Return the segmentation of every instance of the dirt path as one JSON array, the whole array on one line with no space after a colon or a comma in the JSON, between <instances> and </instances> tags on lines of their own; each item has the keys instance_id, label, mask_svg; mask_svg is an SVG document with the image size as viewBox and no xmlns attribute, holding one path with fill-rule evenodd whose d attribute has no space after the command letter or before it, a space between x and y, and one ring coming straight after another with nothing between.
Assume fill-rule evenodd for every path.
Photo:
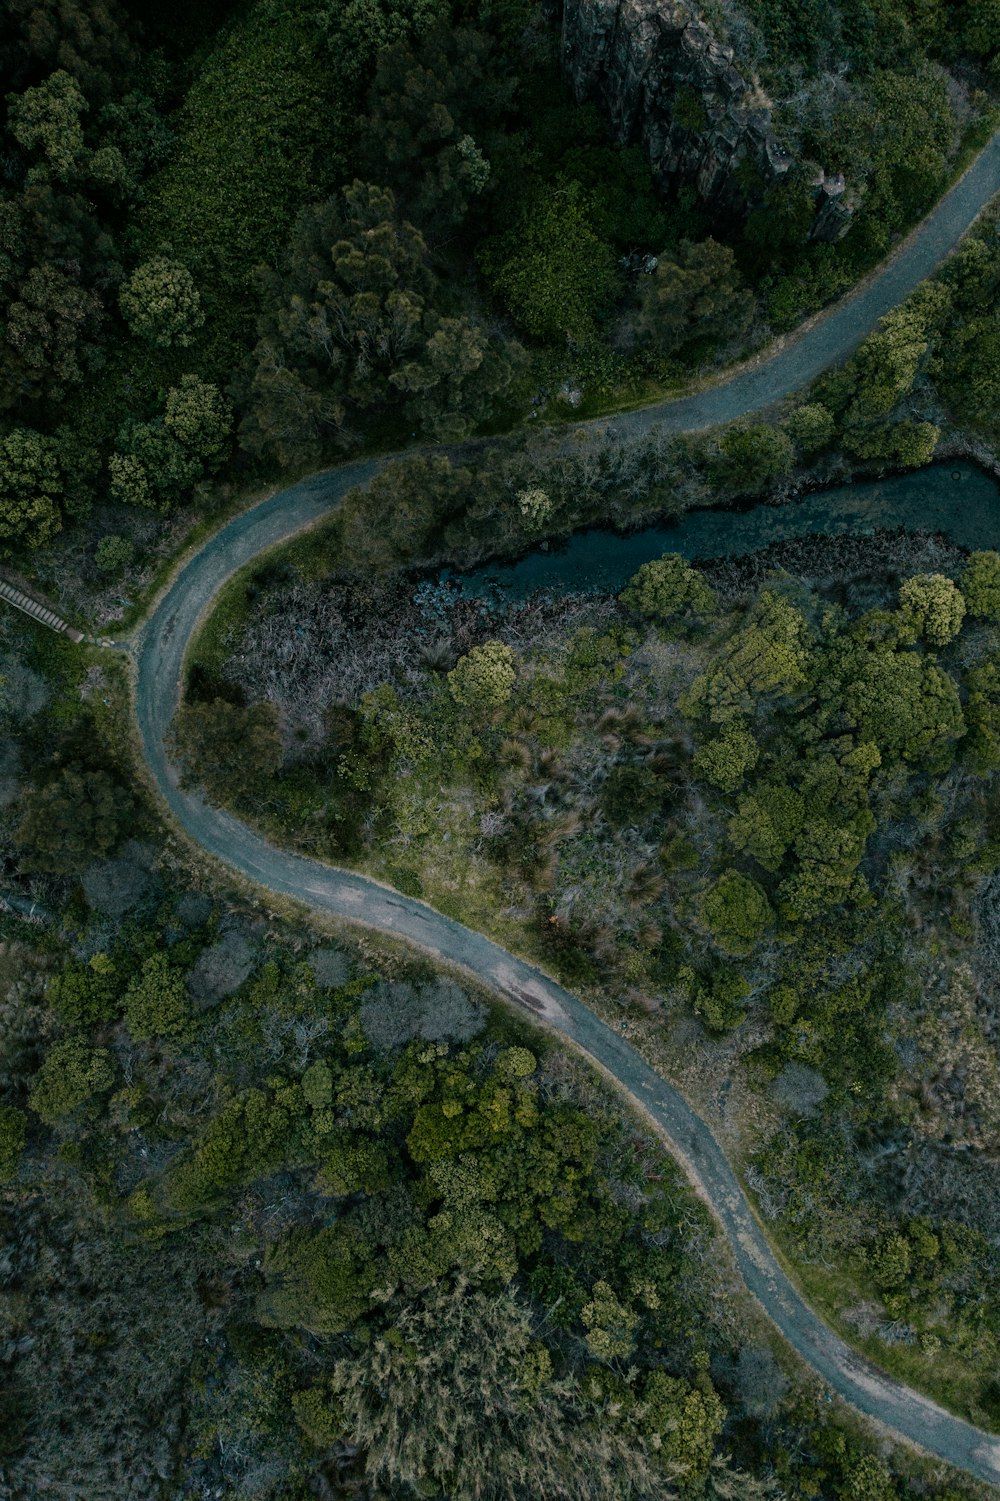
<instances>
[{"instance_id":1,"label":"dirt path","mask_svg":"<svg viewBox=\"0 0 1000 1501\"><path fill-rule=\"evenodd\" d=\"M205 850L264 888L370 928L408 940L425 951L472 973L574 1044L641 1106L708 1202L729 1240L746 1284L790 1344L831 1389L899 1437L987 1482L1000 1485L1000 1439L982 1432L881 1372L857 1354L816 1316L779 1265L726 1158L707 1125L623 1038L537 968L431 908L370 880L272 846L235 818L181 789L163 743L178 700L184 655L199 623L229 577L264 550L284 541L332 511L351 487L368 482L386 460L365 460L317 474L273 496L227 524L182 566L133 640L137 664L135 707L143 751L155 783L178 824ZM636 434L658 423L677 432L735 419L790 394L849 353L883 315L938 266L1000 187L1000 134L996 135L960 181L885 265L842 302L767 356L704 392L614 418L615 429Z\"/></svg>"}]
</instances>

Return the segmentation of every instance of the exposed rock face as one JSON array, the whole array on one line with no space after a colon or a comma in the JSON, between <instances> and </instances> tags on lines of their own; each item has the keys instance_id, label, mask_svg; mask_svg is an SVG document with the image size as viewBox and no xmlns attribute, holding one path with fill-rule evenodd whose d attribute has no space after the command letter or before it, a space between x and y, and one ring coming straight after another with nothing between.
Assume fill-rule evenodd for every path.
<instances>
[{"instance_id":1,"label":"exposed rock face","mask_svg":"<svg viewBox=\"0 0 1000 1501\"><path fill-rule=\"evenodd\" d=\"M644 142L655 178L665 189L678 179L693 183L702 199L721 215L744 216L763 187L782 181L794 163L773 134L770 112L754 87L735 66L733 50L719 42L688 0L563 0L562 64L578 101L594 97L604 104L619 142ZM820 174L813 184L816 208L810 237L835 242L850 228L852 210L842 177Z\"/></svg>"}]
</instances>

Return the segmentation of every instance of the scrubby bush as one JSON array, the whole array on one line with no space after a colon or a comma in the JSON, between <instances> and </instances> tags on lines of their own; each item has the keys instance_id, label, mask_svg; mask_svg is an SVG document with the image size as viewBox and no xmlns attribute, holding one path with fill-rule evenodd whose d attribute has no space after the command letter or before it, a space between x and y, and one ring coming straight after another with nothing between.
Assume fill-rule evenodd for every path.
<instances>
[{"instance_id":1,"label":"scrubby bush","mask_svg":"<svg viewBox=\"0 0 1000 1501\"><path fill-rule=\"evenodd\" d=\"M625 605L648 618L666 622L677 618L710 615L715 607L715 595L701 574L678 554L666 554L661 558L642 565L620 597Z\"/></svg>"},{"instance_id":2,"label":"scrubby bush","mask_svg":"<svg viewBox=\"0 0 1000 1501\"><path fill-rule=\"evenodd\" d=\"M970 555L962 576L961 589L969 614L976 618L995 622L1000 621L1000 554L993 551L978 551Z\"/></svg>"},{"instance_id":3,"label":"scrubby bush","mask_svg":"<svg viewBox=\"0 0 1000 1501\"><path fill-rule=\"evenodd\" d=\"M512 693L516 677L513 652L510 647L499 641L488 641L461 657L453 670L448 673L449 688L454 701L476 717L489 715L508 701Z\"/></svg>"},{"instance_id":4,"label":"scrubby bush","mask_svg":"<svg viewBox=\"0 0 1000 1501\"><path fill-rule=\"evenodd\" d=\"M402 981L392 985L378 984L364 995L361 1010L361 1025L371 1046L384 1050L398 1048L415 1037L431 1041L468 1042L481 1030L485 1019L485 1009L452 981L440 979L416 985Z\"/></svg>"},{"instance_id":5,"label":"scrubby bush","mask_svg":"<svg viewBox=\"0 0 1000 1501\"><path fill-rule=\"evenodd\" d=\"M773 922L773 912L764 891L756 882L736 871L727 871L709 887L701 899L701 916L717 945L725 951L736 955L748 953L753 945Z\"/></svg>"},{"instance_id":6,"label":"scrubby bush","mask_svg":"<svg viewBox=\"0 0 1000 1501\"><path fill-rule=\"evenodd\" d=\"M238 990L250 974L255 962L255 951L245 934L232 927L200 954L187 979L187 985L192 998L198 1007L211 1007Z\"/></svg>"},{"instance_id":7,"label":"scrubby bush","mask_svg":"<svg viewBox=\"0 0 1000 1501\"><path fill-rule=\"evenodd\" d=\"M139 974L126 989L123 999L124 1016L130 1032L138 1042L157 1037L181 1039L190 1035L190 1005L182 974L172 967L167 954L157 953L145 961Z\"/></svg>"},{"instance_id":8,"label":"scrubby bush","mask_svg":"<svg viewBox=\"0 0 1000 1501\"><path fill-rule=\"evenodd\" d=\"M925 574L912 577L902 584L899 594L901 612L907 625L916 635L925 638L931 645L945 646L959 633L966 611L966 603L961 592L951 580L940 574Z\"/></svg>"},{"instance_id":9,"label":"scrubby bush","mask_svg":"<svg viewBox=\"0 0 1000 1501\"><path fill-rule=\"evenodd\" d=\"M30 1107L48 1124L53 1124L94 1096L110 1088L114 1079L114 1071L110 1054L104 1049L93 1049L83 1037L75 1036L54 1044L32 1082L29 1098Z\"/></svg>"}]
</instances>

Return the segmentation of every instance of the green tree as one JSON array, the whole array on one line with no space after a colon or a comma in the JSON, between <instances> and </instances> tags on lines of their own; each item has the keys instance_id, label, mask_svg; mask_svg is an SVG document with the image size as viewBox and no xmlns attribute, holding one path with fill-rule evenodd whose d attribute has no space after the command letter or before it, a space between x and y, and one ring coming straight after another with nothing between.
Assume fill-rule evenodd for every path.
<instances>
[{"instance_id":1,"label":"green tree","mask_svg":"<svg viewBox=\"0 0 1000 1501\"><path fill-rule=\"evenodd\" d=\"M745 423L730 428L720 440L719 447L724 460L720 472L731 483L736 483L743 491L752 492L762 488L774 480L790 473L794 462L794 448L788 434L781 429L766 423Z\"/></svg>"},{"instance_id":2,"label":"green tree","mask_svg":"<svg viewBox=\"0 0 1000 1501\"><path fill-rule=\"evenodd\" d=\"M411 398L403 404L408 419L441 436L456 437L470 431L511 377L512 363L485 333L467 319L442 312L444 297L420 231L399 216L394 195L387 189L356 181L337 196L301 214L280 274L265 277L265 308L240 432L242 444L257 453L272 455L284 464L314 461L330 443L351 444L357 440L351 424L361 413L382 409L400 410L399 391Z\"/></svg>"},{"instance_id":3,"label":"green tree","mask_svg":"<svg viewBox=\"0 0 1000 1501\"><path fill-rule=\"evenodd\" d=\"M278 772L283 757L276 709L270 703L262 703L246 708L218 699L209 703L191 702L182 704L174 720L173 744L188 776L202 783L213 797L222 800L254 796Z\"/></svg>"},{"instance_id":4,"label":"green tree","mask_svg":"<svg viewBox=\"0 0 1000 1501\"><path fill-rule=\"evenodd\" d=\"M1000 622L1000 554L994 551L981 551L970 554L961 581L961 589L969 614L977 619Z\"/></svg>"},{"instance_id":5,"label":"green tree","mask_svg":"<svg viewBox=\"0 0 1000 1501\"><path fill-rule=\"evenodd\" d=\"M341 545L351 567L380 572L403 563L413 563L426 556L433 539L447 519L462 510L472 484L472 471L455 467L442 455L421 455L388 464L366 486L350 490L342 506Z\"/></svg>"},{"instance_id":6,"label":"green tree","mask_svg":"<svg viewBox=\"0 0 1000 1501\"><path fill-rule=\"evenodd\" d=\"M607 1361L626 1358L633 1348L639 1316L634 1309L623 1305L607 1282L599 1281L594 1284L590 1300L582 1309L581 1318L587 1330L585 1341L589 1352L596 1359Z\"/></svg>"},{"instance_id":7,"label":"green tree","mask_svg":"<svg viewBox=\"0 0 1000 1501\"><path fill-rule=\"evenodd\" d=\"M139 265L122 284L119 293L119 305L130 330L136 335L157 348L188 347L193 341L194 331L204 323L205 318L194 280L186 266L165 256L158 256Z\"/></svg>"},{"instance_id":8,"label":"green tree","mask_svg":"<svg viewBox=\"0 0 1000 1501\"><path fill-rule=\"evenodd\" d=\"M963 17L962 40L964 46L975 54L988 57L994 55L1000 46L1000 0L966 0Z\"/></svg>"},{"instance_id":9,"label":"green tree","mask_svg":"<svg viewBox=\"0 0 1000 1501\"><path fill-rule=\"evenodd\" d=\"M885 417L912 388L932 337L942 327L951 305L951 294L943 282L925 282L907 301L882 318L877 328L864 342L854 359L853 366L858 385L858 392L847 418L848 423L864 423L878 417Z\"/></svg>"},{"instance_id":10,"label":"green tree","mask_svg":"<svg viewBox=\"0 0 1000 1501\"><path fill-rule=\"evenodd\" d=\"M125 1020L131 1034L136 1041L147 1041L154 1037L185 1039L191 1035L191 1007L183 977L171 964L167 955L161 952L153 955L145 961L139 974L130 983L124 994L123 1005Z\"/></svg>"},{"instance_id":11,"label":"green tree","mask_svg":"<svg viewBox=\"0 0 1000 1501\"><path fill-rule=\"evenodd\" d=\"M765 869L772 872L777 870L787 852L800 834L805 816L805 803L801 794L781 779L758 783L750 794L741 798L734 816L728 826L728 837L734 848L752 857Z\"/></svg>"},{"instance_id":12,"label":"green tree","mask_svg":"<svg viewBox=\"0 0 1000 1501\"><path fill-rule=\"evenodd\" d=\"M99 541L95 550L95 564L101 572L119 576L128 566L134 556L135 548L133 541L119 535L107 535Z\"/></svg>"},{"instance_id":13,"label":"green tree","mask_svg":"<svg viewBox=\"0 0 1000 1501\"><path fill-rule=\"evenodd\" d=\"M165 429L206 467L215 468L225 460L229 451L229 441L232 428L232 409L214 384L204 382L191 373L181 377L179 384L167 391L163 421Z\"/></svg>"},{"instance_id":14,"label":"green tree","mask_svg":"<svg viewBox=\"0 0 1000 1501\"><path fill-rule=\"evenodd\" d=\"M92 1049L83 1037L70 1037L52 1047L33 1080L29 1096L29 1105L46 1123L51 1124L75 1110L87 1100L110 1089L114 1079L114 1071L110 1054L105 1049Z\"/></svg>"},{"instance_id":15,"label":"green tree","mask_svg":"<svg viewBox=\"0 0 1000 1501\"><path fill-rule=\"evenodd\" d=\"M669 355L689 344L702 350L721 340L738 339L747 330L754 311L754 297L745 287L732 250L710 238L698 243L683 240L675 254L661 253L654 273L638 278L638 305L631 324L638 347Z\"/></svg>"},{"instance_id":16,"label":"green tree","mask_svg":"<svg viewBox=\"0 0 1000 1501\"><path fill-rule=\"evenodd\" d=\"M117 438L117 451L108 458L112 497L120 503L165 510L185 497L202 473L201 463L166 427L161 417L147 423L129 419L120 429Z\"/></svg>"},{"instance_id":17,"label":"green tree","mask_svg":"<svg viewBox=\"0 0 1000 1501\"><path fill-rule=\"evenodd\" d=\"M111 1020L118 1013L120 988L115 965L105 953L98 952L85 964L69 964L51 980L48 991L48 998L55 1012L66 1027L80 1028Z\"/></svg>"},{"instance_id":18,"label":"green tree","mask_svg":"<svg viewBox=\"0 0 1000 1501\"><path fill-rule=\"evenodd\" d=\"M710 614L715 610L716 597L702 575L678 554L668 554L642 565L620 597L627 607L648 618L669 621L676 618Z\"/></svg>"},{"instance_id":19,"label":"green tree","mask_svg":"<svg viewBox=\"0 0 1000 1501\"><path fill-rule=\"evenodd\" d=\"M738 872L730 870L718 878L703 894L700 905L701 918L717 945L727 953L738 955L749 953L754 944L773 922L773 913L764 890L754 881Z\"/></svg>"},{"instance_id":20,"label":"green tree","mask_svg":"<svg viewBox=\"0 0 1000 1501\"><path fill-rule=\"evenodd\" d=\"M251 1088L226 1103L198 1139L190 1156L171 1166L163 1185L163 1195L168 1208L184 1212L199 1211L237 1184L251 1181L276 1171L287 1155L291 1122L288 1110L264 1089Z\"/></svg>"},{"instance_id":21,"label":"green tree","mask_svg":"<svg viewBox=\"0 0 1000 1501\"><path fill-rule=\"evenodd\" d=\"M785 429L804 458L809 458L826 448L832 441L836 432L836 421L832 412L822 403L816 402L799 406L785 422Z\"/></svg>"},{"instance_id":22,"label":"green tree","mask_svg":"<svg viewBox=\"0 0 1000 1501\"><path fill-rule=\"evenodd\" d=\"M854 1457L846 1468L845 1478L838 1492L843 1501L896 1501L898 1493L892 1479L891 1473L884 1460L873 1454L862 1454Z\"/></svg>"},{"instance_id":23,"label":"green tree","mask_svg":"<svg viewBox=\"0 0 1000 1501\"><path fill-rule=\"evenodd\" d=\"M50 539L61 527L59 504L63 491L58 445L54 439L25 428L15 428L0 439L0 542L8 553L12 545L38 546Z\"/></svg>"},{"instance_id":24,"label":"green tree","mask_svg":"<svg viewBox=\"0 0 1000 1501\"><path fill-rule=\"evenodd\" d=\"M366 1313L372 1301L371 1290L377 1286L378 1271L371 1265L369 1247L352 1226L338 1224L315 1233L297 1230L268 1250L264 1270L266 1287L258 1302L258 1318L267 1326L289 1329L299 1327L319 1336L346 1332Z\"/></svg>"},{"instance_id":25,"label":"green tree","mask_svg":"<svg viewBox=\"0 0 1000 1501\"><path fill-rule=\"evenodd\" d=\"M613 250L592 228L593 214L586 197L575 182L544 190L528 203L519 222L509 232L481 246L480 259L490 285L504 301L516 323L531 337L550 341L588 336L597 318L608 309L618 289L618 277Z\"/></svg>"},{"instance_id":26,"label":"green tree","mask_svg":"<svg viewBox=\"0 0 1000 1501\"><path fill-rule=\"evenodd\" d=\"M735 720L726 724L721 733L713 740L700 744L693 758L693 767L697 774L723 791L732 792L740 785L759 760L760 749L753 735L744 723Z\"/></svg>"},{"instance_id":27,"label":"green tree","mask_svg":"<svg viewBox=\"0 0 1000 1501\"><path fill-rule=\"evenodd\" d=\"M368 97L367 112L360 128L359 155L363 171L390 187L432 241L453 232L490 183L494 143L504 146L496 128L510 108L517 81L494 54L493 40L483 32L456 27L443 18L417 44L401 42L382 51Z\"/></svg>"},{"instance_id":28,"label":"green tree","mask_svg":"<svg viewBox=\"0 0 1000 1501\"><path fill-rule=\"evenodd\" d=\"M722 725L735 719L763 713L766 699L790 694L806 685L807 623L792 605L771 590L764 590L741 627L717 652L715 662L694 681L681 700L682 712L693 718L704 717Z\"/></svg>"},{"instance_id":29,"label":"green tree","mask_svg":"<svg viewBox=\"0 0 1000 1501\"><path fill-rule=\"evenodd\" d=\"M50 174L59 181L67 182L78 172L84 156L84 136L81 116L89 107L76 79L60 67L41 83L19 95L8 95L8 125L14 137L25 150L40 152L44 164L32 168L28 181L44 181Z\"/></svg>"},{"instance_id":30,"label":"green tree","mask_svg":"<svg viewBox=\"0 0 1000 1501\"><path fill-rule=\"evenodd\" d=\"M81 871L94 860L110 853L132 825L135 805L131 795L104 771L89 771L77 766L70 766L63 769L54 780L41 787L30 790L24 799L22 817L15 836L24 853L26 868L65 874Z\"/></svg>"},{"instance_id":31,"label":"green tree","mask_svg":"<svg viewBox=\"0 0 1000 1501\"><path fill-rule=\"evenodd\" d=\"M942 754L966 731L957 690L951 678L938 666L912 651L895 651L877 644L874 648L852 656L843 691L844 709L864 739L874 742L883 755L916 764Z\"/></svg>"},{"instance_id":32,"label":"green tree","mask_svg":"<svg viewBox=\"0 0 1000 1501\"><path fill-rule=\"evenodd\" d=\"M363 1451L369 1482L384 1487L434 1487L457 1501L510 1501L526 1492L560 1501L622 1501L639 1493L653 1501L666 1501L669 1489L650 1464L643 1444L603 1424L590 1423L572 1379L554 1379L548 1353L535 1337L529 1310L510 1294L487 1296L462 1281L432 1289L420 1303L392 1307L393 1327L365 1343L358 1352L336 1362L327 1389L327 1406L340 1414L345 1435Z\"/></svg>"},{"instance_id":33,"label":"green tree","mask_svg":"<svg viewBox=\"0 0 1000 1501\"><path fill-rule=\"evenodd\" d=\"M18 277L10 260L0 259L0 283L11 281L2 323L4 343L0 372L0 404L15 408L32 398L61 402L69 387L78 383L99 358L96 348L102 310L100 296L67 261L65 249L47 252L40 247L34 260ZM96 276L109 274L99 251L83 243L80 254L89 249ZM34 205L35 213L59 213L56 205L44 201ZM10 226L16 240L18 228Z\"/></svg>"},{"instance_id":34,"label":"green tree","mask_svg":"<svg viewBox=\"0 0 1000 1501\"><path fill-rule=\"evenodd\" d=\"M507 344L503 359L497 356L486 329L466 318L439 317L417 360L410 360L389 375L390 383L409 398L408 408L424 430L440 441L458 441L497 410L497 404L524 362L523 350L516 344Z\"/></svg>"},{"instance_id":35,"label":"green tree","mask_svg":"<svg viewBox=\"0 0 1000 1501\"><path fill-rule=\"evenodd\" d=\"M890 1291L906 1284L910 1276L912 1259L910 1246L905 1236L893 1231L881 1240L870 1258L866 1258L866 1265L877 1287L884 1291Z\"/></svg>"},{"instance_id":36,"label":"green tree","mask_svg":"<svg viewBox=\"0 0 1000 1501\"><path fill-rule=\"evenodd\" d=\"M643 1431L658 1440L657 1449L661 1460L679 1469L686 1486L695 1486L704 1479L711 1465L716 1442L725 1423L726 1411L704 1370L696 1385L655 1370L645 1380L642 1391L639 1420Z\"/></svg>"},{"instance_id":37,"label":"green tree","mask_svg":"<svg viewBox=\"0 0 1000 1501\"><path fill-rule=\"evenodd\" d=\"M902 584L899 593L900 610L907 625L914 635L922 637L934 646L945 646L959 633L966 611L966 603L960 591L950 579L940 574L925 574L911 577Z\"/></svg>"},{"instance_id":38,"label":"green tree","mask_svg":"<svg viewBox=\"0 0 1000 1501\"><path fill-rule=\"evenodd\" d=\"M513 652L510 647L500 641L489 641L475 647L460 659L448 676L449 689L455 702L467 710L475 717L487 717L501 707L510 699L516 678Z\"/></svg>"},{"instance_id":39,"label":"green tree","mask_svg":"<svg viewBox=\"0 0 1000 1501\"><path fill-rule=\"evenodd\" d=\"M929 463L935 451L941 430L932 423L908 419L895 422L873 422L865 425L844 427L843 444L846 449L860 458L891 463L907 468L919 468Z\"/></svg>"},{"instance_id":40,"label":"green tree","mask_svg":"<svg viewBox=\"0 0 1000 1501\"><path fill-rule=\"evenodd\" d=\"M22 1110L7 1105L0 1105L0 1183L9 1182L16 1175L24 1148L26 1137L26 1118Z\"/></svg>"},{"instance_id":41,"label":"green tree","mask_svg":"<svg viewBox=\"0 0 1000 1501\"><path fill-rule=\"evenodd\" d=\"M963 752L972 770L981 775L986 775L1000 768L1000 672L994 662L990 661L969 670L966 681L967 697L964 712L968 733L962 745Z\"/></svg>"}]
</instances>

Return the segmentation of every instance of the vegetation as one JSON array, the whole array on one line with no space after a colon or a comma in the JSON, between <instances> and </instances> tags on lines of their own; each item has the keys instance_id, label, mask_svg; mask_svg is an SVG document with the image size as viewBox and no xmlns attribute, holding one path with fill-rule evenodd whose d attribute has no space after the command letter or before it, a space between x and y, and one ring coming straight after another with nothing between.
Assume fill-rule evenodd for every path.
<instances>
[{"instance_id":1,"label":"vegetation","mask_svg":"<svg viewBox=\"0 0 1000 1501\"><path fill-rule=\"evenodd\" d=\"M864 1293L854 1283L881 1245L919 1221L937 1244L962 1244L964 1260L922 1282L906 1267L882 1288L862 1336L906 1316L902 1371L988 1425L996 1319L993 1254L958 1185L973 1161L952 1153L933 1188L930 1166L914 1194L898 1195L895 1166L927 1131L907 1102L922 1067L952 1068L929 1041L941 986L964 985L971 1037L992 1024L986 970L969 971L961 940L975 935L999 849L991 779L999 765L993 553L936 555L937 565L896 577L869 608L844 607L845 592L779 575L740 593L673 554L642 568L618 601L470 600L423 581L401 601L399 579L378 593L369 584L262 582L253 617L217 661L218 681L251 704L267 682L286 731L280 772L230 795L239 810L307 851L360 865L540 958L599 1006L626 1005L661 1050L678 1012L694 1012L710 1037L734 1032L748 1086L765 1094L777 1118L749 1169L767 1214L794 1255L812 1258L814 1234L841 1275L833 1311L849 1324ZM291 675L286 647L290 598L299 619L336 617L333 631L307 636ZM982 1291L975 1343L954 1278ZM868 1139L892 1143L884 1169L864 1159ZM323 719L311 697L329 685L339 694ZM822 1198L811 1163L822 1142ZM961 1351L963 1378L939 1355ZM268 651L280 650L281 672L268 669ZM867 1214L851 1210L863 1191Z\"/></svg>"},{"instance_id":2,"label":"vegetation","mask_svg":"<svg viewBox=\"0 0 1000 1501\"><path fill-rule=\"evenodd\" d=\"M780 498L812 476L927 463L944 434L996 448L1000 243L990 216L945 268L793 406L715 433L528 447L523 418L625 404L735 358L849 286L924 211L989 123L998 75L995 0L708 1L709 19L771 99L778 133L800 163L776 189L741 175L749 216L712 216L688 184L657 193L639 147L617 148L597 107L570 102L551 19L537 6L194 0L14 0L0 16L4 174L0 192L0 546L8 559L101 625L122 617L197 520L275 478L364 450L461 442L388 465L315 537L241 576L196 651L171 745L185 780L298 848L359 867L532 953L615 1021L707 1111L733 1108L746 1183L817 1304L855 1343L985 1427L1000 1426L996 1035L1000 557L923 543L883 572L693 566L674 553L643 566L619 599L469 599L413 569L516 552L599 519L622 525L750 495ZM575 1057L426 962L320 936L192 882L134 776L122 663L0 617L0 1355L0 1494L173 1501L374 1498L959 1501L966 1492L874 1446L779 1349L735 1279L723 1244L660 1146ZM847 175L857 211L838 245L810 242L816 162ZM689 87L673 101L673 125L704 131L705 102ZM518 426L512 442L465 443Z\"/></svg>"},{"instance_id":3,"label":"vegetation","mask_svg":"<svg viewBox=\"0 0 1000 1501\"><path fill-rule=\"evenodd\" d=\"M666 200L655 193L639 147L616 149L595 106L573 107L559 78L556 35L528 3L456 11L439 0L393 8L271 0L192 7L170 28L139 0L109 6L71 0L55 28L18 4L0 34L10 82L1 123L8 160L0 315L5 352L0 397L0 543L26 567L63 575L67 592L113 612L111 581L146 581L178 535L173 520L283 469L312 467L346 450L424 438L449 442L517 423L534 407L622 402L682 380L840 292L927 206L946 178L963 127L979 128L995 73L987 5L965 3L958 25L944 26L941 6L843 4L791 11L746 1L710 18L778 99L776 126L798 158L846 172L859 201L852 231L839 245L808 244L809 171L768 192L747 180L750 219L713 222L686 186ZM780 436L756 426L726 436L719 457L752 486L782 478L797 455L819 451L831 438L822 400ZM932 423L895 424L891 443L870 406L851 415L851 453L921 463L933 450ZM134 544L113 569L94 559L81 597L73 536L93 516L97 533ZM677 120L687 128L705 128L702 100L688 88L676 98ZM957 390L970 386L952 361Z\"/></svg>"}]
</instances>

